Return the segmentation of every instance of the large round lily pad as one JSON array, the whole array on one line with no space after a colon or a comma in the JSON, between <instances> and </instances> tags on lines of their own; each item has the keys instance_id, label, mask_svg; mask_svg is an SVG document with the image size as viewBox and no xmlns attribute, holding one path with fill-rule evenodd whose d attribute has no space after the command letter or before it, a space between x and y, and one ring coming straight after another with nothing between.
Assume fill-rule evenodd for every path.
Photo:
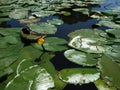
<instances>
[{"instance_id":1,"label":"large round lily pad","mask_svg":"<svg viewBox=\"0 0 120 90\"><path fill-rule=\"evenodd\" d=\"M34 31L38 33L45 34L54 34L57 30L57 29L54 25L47 23L42 23L38 24L32 24L28 26Z\"/></svg>"},{"instance_id":2,"label":"large round lily pad","mask_svg":"<svg viewBox=\"0 0 120 90\"><path fill-rule=\"evenodd\" d=\"M66 58L72 62L73 62L80 65L87 66L93 66L97 64L97 60L95 59L93 58L95 58L95 54L87 54L83 52L77 51L73 49L72 49L65 51L65 53L64 54Z\"/></svg>"},{"instance_id":3,"label":"large round lily pad","mask_svg":"<svg viewBox=\"0 0 120 90\"><path fill-rule=\"evenodd\" d=\"M67 44L67 41L65 39L56 37L48 37L44 39L46 40L45 41L43 45L43 48L44 46L45 50L50 51L62 51L68 49L68 47L64 44ZM42 46L36 43L34 43L31 45L38 49L43 50Z\"/></svg>"},{"instance_id":4,"label":"large round lily pad","mask_svg":"<svg viewBox=\"0 0 120 90\"><path fill-rule=\"evenodd\" d=\"M106 39L100 36L101 35L99 34L104 32L99 30L83 29L79 29L81 30L76 30L76 31L69 34L69 37L73 39L69 42L69 44L68 45L76 49L91 53L102 53L106 50L105 49L104 45L105 47L104 43L106 43Z\"/></svg>"},{"instance_id":5,"label":"large round lily pad","mask_svg":"<svg viewBox=\"0 0 120 90\"><path fill-rule=\"evenodd\" d=\"M60 71L59 76L60 79L65 82L73 84L83 84L93 82L99 78L100 77L100 73L95 69L83 68L74 68L70 69L64 69Z\"/></svg>"},{"instance_id":6,"label":"large round lily pad","mask_svg":"<svg viewBox=\"0 0 120 90\"><path fill-rule=\"evenodd\" d=\"M18 65L17 70L19 70L25 62L27 66L28 66L27 64L27 62L29 62L28 64L31 66L28 67L27 67L23 70L22 71L17 73L15 77L8 83L5 89L6 90L48 90L48 88L50 88L54 87L54 82L51 76L44 68L40 67L37 65L33 65L29 64L30 63L29 61L25 60L24 58Z\"/></svg>"}]
</instances>

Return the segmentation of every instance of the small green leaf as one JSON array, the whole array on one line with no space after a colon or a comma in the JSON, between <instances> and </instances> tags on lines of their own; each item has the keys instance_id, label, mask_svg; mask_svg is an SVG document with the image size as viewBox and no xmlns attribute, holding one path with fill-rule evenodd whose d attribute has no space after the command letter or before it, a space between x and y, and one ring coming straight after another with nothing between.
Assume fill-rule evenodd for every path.
<instances>
[{"instance_id":1,"label":"small green leaf","mask_svg":"<svg viewBox=\"0 0 120 90\"><path fill-rule=\"evenodd\" d=\"M89 15L89 9L85 8L77 8L73 9L73 11L80 12L86 15Z\"/></svg>"},{"instance_id":2,"label":"small green leaf","mask_svg":"<svg viewBox=\"0 0 120 90\"><path fill-rule=\"evenodd\" d=\"M60 25L64 23L61 19L54 19L52 20L47 20L47 22L53 25Z\"/></svg>"},{"instance_id":3,"label":"small green leaf","mask_svg":"<svg viewBox=\"0 0 120 90\"><path fill-rule=\"evenodd\" d=\"M64 69L60 71L59 78L65 82L67 83L76 84L83 84L93 82L99 78L100 77L100 73L95 69L85 68L74 68L70 69Z\"/></svg>"}]
</instances>

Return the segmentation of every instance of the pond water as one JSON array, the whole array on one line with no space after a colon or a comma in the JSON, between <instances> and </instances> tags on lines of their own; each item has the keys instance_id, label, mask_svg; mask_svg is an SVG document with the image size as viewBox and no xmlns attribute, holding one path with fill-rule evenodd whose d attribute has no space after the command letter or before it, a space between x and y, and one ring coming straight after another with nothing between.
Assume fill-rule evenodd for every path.
<instances>
[{"instance_id":1,"label":"pond water","mask_svg":"<svg viewBox=\"0 0 120 90\"><path fill-rule=\"evenodd\" d=\"M71 15L66 17L67 16L60 15L56 15L42 18L39 22L39 23L41 22L45 22L46 20L50 20L54 18L59 18L63 20L64 22L64 24L59 26L57 26L58 31L57 32L54 36L60 37L65 39L68 40L69 40L67 35L71 32L77 29L89 28L93 28L93 25L98 22L98 20L90 18L86 15L84 15L81 13L75 12L71 10ZM63 54L63 52L56 52L56 55L51 61L54 65L56 69L56 70L60 70L64 68L80 67L82 66L69 62L70 61L66 60ZM89 83L91 84L79 85L72 85L70 84L65 87L64 90L97 90L97 89L94 85L93 83ZM94 10L98 10L111 9L111 7L115 7L116 5L120 5L120 2L117 2L120 0L107 0L106 3L104 3L99 6L93 7ZM22 27L25 25L20 24L17 20L13 19L9 21L1 24L0 27ZM106 29L106 27L101 27L102 30Z\"/></svg>"}]
</instances>

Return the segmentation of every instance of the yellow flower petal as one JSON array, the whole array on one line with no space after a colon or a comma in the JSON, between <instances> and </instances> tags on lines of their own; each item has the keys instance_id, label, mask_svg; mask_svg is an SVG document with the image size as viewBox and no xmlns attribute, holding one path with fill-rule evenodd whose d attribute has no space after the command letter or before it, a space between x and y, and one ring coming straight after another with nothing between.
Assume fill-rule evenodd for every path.
<instances>
[{"instance_id":1,"label":"yellow flower petal","mask_svg":"<svg viewBox=\"0 0 120 90\"><path fill-rule=\"evenodd\" d=\"M44 41L43 37L42 37L38 39L38 44L42 45L44 42Z\"/></svg>"}]
</instances>

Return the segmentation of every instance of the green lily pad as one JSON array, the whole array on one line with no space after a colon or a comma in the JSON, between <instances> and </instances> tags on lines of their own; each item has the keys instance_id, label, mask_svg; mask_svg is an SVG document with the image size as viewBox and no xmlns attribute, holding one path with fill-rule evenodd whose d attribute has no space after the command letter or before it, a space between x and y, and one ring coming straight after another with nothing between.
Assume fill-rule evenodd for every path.
<instances>
[{"instance_id":1,"label":"green lily pad","mask_svg":"<svg viewBox=\"0 0 120 90\"><path fill-rule=\"evenodd\" d=\"M11 19L9 18L1 18L0 20L0 24L3 22L9 21Z\"/></svg>"},{"instance_id":2,"label":"green lily pad","mask_svg":"<svg viewBox=\"0 0 120 90\"><path fill-rule=\"evenodd\" d=\"M99 90L118 90L114 87L111 87L106 84L103 80L99 79L100 80L96 80L94 83L98 89Z\"/></svg>"},{"instance_id":3,"label":"green lily pad","mask_svg":"<svg viewBox=\"0 0 120 90\"><path fill-rule=\"evenodd\" d=\"M77 8L73 9L73 11L80 12L86 15L89 15L89 9L85 8Z\"/></svg>"},{"instance_id":4,"label":"green lily pad","mask_svg":"<svg viewBox=\"0 0 120 90\"><path fill-rule=\"evenodd\" d=\"M0 70L1 70L7 67L8 67L17 60L18 56L18 54L14 54L14 56L10 56L5 58L0 59L0 67L1 65Z\"/></svg>"},{"instance_id":5,"label":"green lily pad","mask_svg":"<svg viewBox=\"0 0 120 90\"><path fill-rule=\"evenodd\" d=\"M61 70L59 74L59 78L63 81L67 83L76 84L84 84L88 83L93 82L99 78L100 77L100 73L95 69L85 68L74 68L70 69L65 69Z\"/></svg>"},{"instance_id":6,"label":"green lily pad","mask_svg":"<svg viewBox=\"0 0 120 90\"><path fill-rule=\"evenodd\" d=\"M28 17L28 10L20 9L16 9L12 11L11 11L9 16L10 18L19 19L23 19L27 17Z\"/></svg>"},{"instance_id":7,"label":"green lily pad","mask_svg":"<svg viewBox=\"0 0 120 90\"><path fill-rule=\"evenodd\" d=\"M34 12L31 14L41 18L42 17L53 15L57 12L53 11L47 11L41 10L38 12Z\"/></svg>"},{"instance_id":8,"label":"green lily pad","mask_svg":"<svg viewBox=\"0 0 120 90\"><path fill-rule=\"evenodd\" d=\"M120 66L115 62L105 56L103 56L99 62L98 64L99 68L100 72L101 70L101 75L102 77L106 82L109 86L112 86L117 88L120 89L120 82L119 84L120 80L119 76L120 74Z\"/></svg>"},{"instance_id":9,"label":"green lily pad","mask_svg":"<svg viewBox=\"0 0 120 90\"><path fill-rule=\"evenodd\" d=\"M120 27L120 25L115 23L111 21L106 20L102 20L98 22L100 23L96 24L100 26L105 26L110 28L119 29Z\"/></svg>"},{"instance_id":10,"label":"green lily pad","mask_svg":"<svg viewBox=\"0 0 120 90\"><path fill-rule=\"evenodd\" d=\"M68 43L67 42L65 39L54 37L48 37L50 38L45 38L45 43L43 45L45 48L45 50L52 51L60 51L68 49L66 48L68 47L64 45Z\"/></svg>"},{"instance_id":11,"label":"green lily pad","mask_svg":"<svg viewBox=\"0 0 120 90\"><path fill-rule=\"evenodd\" d=\"M11 81L10 80L6 86L5 90L19 90L23 89L22 90L26 89L27 90L27 89L32 90L48 90L46 89L54 87L54 82L51 76L44 68L40 67L37 65L33 65L31 66L30 64L30 66L18 73L17 74ZM21 68L25 61L26 65L28 64L26 63L30 61L25 60L22 60L18 65L17 70Z\"/></svg>"},{"instance_id":12,"label":"green lily pad","mask_svg":"<svg viewBox=\"0 0 120 90\"><path fill-rule=\"evenodd\" d=\"M64 23L61 19L54 19L52 20L47 20L47 22L53 25L60 25Z\"/></svg>"},{"instance_id":13,"label":"green lily pad","mask_svg":"<svg viewBox=\"0 0 120 90\"><path fill-rule=\"evenodd\" d=\"M17 44L18 41L16 37L12 36L6 36L6 38L5 36L3 40L7 42L9 44Z\"/></svg>"},{"instance_id":14,"label":"green lily pad","mask_svg":"<svg viewBox=\"0 0 120 90\"><path fill-rule=\"evenodd\" d=\"M18 0L0 0L0 5L5 4L11 4L17 1Z\"/></svg>"},{"instance_id":15,"label":"green lily pad","mask_svg":"<svg viewBox=\"0 0 120 90\"><path fill-rule=\"evenodd\" d=\"M95 58L95 55L93 54L87 54L83 52L77 51L73 49L71 49L66 51L65 50L64 54L66 58L72 62L77 63L75 64L86 66L93 66L97 64L97 60L93 58Z\"/></svg>"},{"instance_id":16,"label":"green lily pad","mask_svg":"<svg viewBox=\"0 0 120 90\"><path fill-rule=\"evenodd\" d=\"M98 44L97 40L94 38L83 38L79 36L74 37L69 43L69 47L70 46L76 49L84 51L90 53L103 53L105 51L105 47L102 46Z\"/></svg>"},{"instance_id":17,"label":"green lily pad","mask_svg":"<svg viewBox=\"0 0 120 90\"><path fill-rule=\"evenodd\" d=\"M62 11L58 13L61 14L65 16L70 16L72 14L70 12L66 11Z\"/></svg>"},{"instance_id":18,"label":"green lily pad","mask_svg":"<svg viewBox=\"0 0 120 90\"><path fill-rule=\"evenodd\" d=\"M84 38L96 38L97 40L105 41L105 39L100 37L100 34L105 32L102 31L97 29L78 29L80 30L75 30L75 31L68 34L69 37L72 38L77 37L75 36L80 36ZM102 39L103 40L101 40L101 39Z\"/></svg>"},{"instance_id":19,"label":"green lily pad","mask_svg":"<svg viewBox=\"0 0 120 90\"><path fill-rule=\"evenodd\" d=\"M54 34L57 30L57 29L54 25L47 23L41 23L39 24L32 24L28 26L34 31L42 34Z\"/></svg>"},{"instance_id":20,"label":"green lily pad","mask_svg":"<svg viewBox=\"0 0 120 90\"><path fill-rule=\"evenodd\" d=\"M107 0L85 0L85 3L88 4L101 4L105 2Z\"/></svg>"},{"instance_id":21,"label":"green lily pad","mask_svg":"<svg viewBox=\"0 0 120 90\"><path fill-rule=\"evenodd\" d=\"M3 48L0 49L0 58L9 57L7 56L13 55L17 53L23 48L23 44L19 42L20 43L18 43L15 45L10 45L6 48L5 49Z\"/></svg>"},{"instance_id":22,"label":"green lily pad","mask_svg":"<svg viewBox=\"0 0 120 90\"><path fill-rule=\"evenodd\" d=\"M112 9L105 10L101 12L107 13L106 14L113 14L114 16L115 14L119 14L120 13L120 6L118 5L117 7L108 7L108 8L111 8ZM107 8L107 7L106 7Z\"/></svg>"},{"instance_id":23,"label":"green lily pad","mask_svg":"<svg viewBox=\"0 0 120 90\"><path fill-rule=\"evenodd\" d=\"M120 45L113 45L107 49L106 52L103 53L109 57L114 61L120 62Z\"/></svg>"},{"instance_id":24,"label":"green lily pad","mask_svg":"<svg viewBox=\"0 0 120 90\"><path fill-rule=\"evenodd\" d=\"M115 38L119 39L118 38L120 39L120 29L107 29L106 32L115 36Z\"/></svg>"},{"instance_id":25,"label":"green lily pad","mask_svg":"<svg viewBox=\"0 0 120 90\"><path fill-rule=\"evenodd\" d=\"M44 50L43 49L44 46L45 50L50 51L62 51L68 49L68 47L64 44L67 44L67 41L65 39L54 37L49 37L45 38L45 43L44 41L43 47L37 43L33 43L32 46L40 50Z\"/></svg>"},{"instance_id":26,"label":"green lily pad","mask_svg":"<svg viewBox=\"0 0 120 90\"><path fill-rule=\"evenodd\" d=\"M69 43L68 45L73 48L87 52L92 53L103 53L105 51L105 47L107 47L103 44L107 43L106 38L101 37L100 34L100 33L104 33L105 32L95 29L96 30L86 29L79 29L81 30L77 30L73 32L68 35L71 39L72 37L72 39Z\"/></svg>"},{"instance_id":27,"label":"green lily pad","mask_svg":"<svg viewBox=\"0 0 120 90\"><path fill-rule=\"evenodd\" d=\"M20 28L0 28L0 35L5 36L9 36L7 35L12 36L19 36L20 34Z\"/></svg>"}]
</instances>

